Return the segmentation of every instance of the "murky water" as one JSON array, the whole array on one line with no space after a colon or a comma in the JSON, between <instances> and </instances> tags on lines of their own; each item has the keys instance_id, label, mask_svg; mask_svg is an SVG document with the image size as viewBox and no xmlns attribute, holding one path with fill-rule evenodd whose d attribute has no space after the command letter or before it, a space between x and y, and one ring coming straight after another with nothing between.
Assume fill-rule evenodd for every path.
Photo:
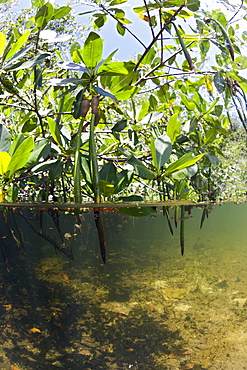
<instances>
[{"instance_id":1,"label":"murky water","mask_svg":"<svg viewBox=\"0 0 247 370\"><path fill-rule=\"evenodd\" d=\"M183 369L238 370L247 368L247 203L239 204L228 203L221 206L211 206L200 230L200 226L204 207L187 207L184 218L185 236L184 256L181 255L179 229L181 220L176 230L174 222L174 208L169 209L174 236L171 235L162 207L157 207L155 212L145 217L134 218L115 210L103 210L103 217L107 249L107 260L105 266L101 259L97 232L92 208L81 212L82 227L79 231L77 217L62 212L43 210L17 210L0 213L0 246L2 253L0 277L0 368L8 370L66 369L149 369L172 370Z\"/></svg>"}]
</instances>

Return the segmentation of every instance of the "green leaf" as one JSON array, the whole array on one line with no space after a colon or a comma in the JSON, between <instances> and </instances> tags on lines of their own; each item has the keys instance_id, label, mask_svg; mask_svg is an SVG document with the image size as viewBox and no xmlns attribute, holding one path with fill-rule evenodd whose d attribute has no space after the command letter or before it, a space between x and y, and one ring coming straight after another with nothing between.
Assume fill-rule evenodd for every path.
<instances>
[{"instance_id":1,"label":"green leaf","mask_svg":"<svg viewBox=\"0 0 247 370\"><path fill-rule=\"evenodd\" d=\"M28 168L34 166L39 160L42 156L45 150L50 143L51 142L47 139L43 139L36 142L35 142L33 151L30 157L24 167L24 168Z\"/></svg>"},{"instance_id":2,"label":"green leaf","mask_svg":"<svg viewBox=\"0 0 247 370\"><path fill-rule=\"evenodd\" d=\"M24 140L16 150L9 164L6 172L8 173L8 178L12 178L16 171L20 169L27 163L28 159L29 159L34 147L34 141L33 137L29 137Z\"/></svg>"},{"instance_id":3,"label":"green leaf","mask_svg":"<svg viewBox=\"0 0 247 370\"><path fill-rule=\"evenodd\" d=\"M219 97L217 97L212 104L202 116L203 117L207 115L213 111L219 100Z\"/></svg>"},{"instance_id":4,"label":"green leaf","mask_svg":"<svg viewBox=\"0 0 247 370\"><path fill-rule=\"evenodd\" d=\"M68 70L70 70L85 72L89 74L91 73L89 71L88 68L76 63L69 62L65 63L67 62L59 62L58 64L60 68Z\"/></svg>"},{"instance_id":5,"label":"green leaf","mask_svg":"<svg viewBox=\"0 0 247 370\"><path fill-rule=\"evenodd\" d=\"M0 153L0 174L3 176L7 169L10 161L11 159L10 155L7 152L3 151L1 152Z\"/></svg>"},{"instance_id":6,"label":"green leaf","mask_svg":"<svg viewBox=\"0 0 247 370\"><path fill-rule=\"evenodd\" d=\"M199 10L200 4L200 0L188 0L186 4L187 8L192 11L196 11Z\"/></svg>"},{"instance_id":7,"label":"green leaf","mask_svg":"<svg viewBox=\"0 0 247 370\"><path fill-rule=\"evenodd\" d=\"M51 134L53 138L56 142L57 143L58 143L60 147L64 147L63 146L59 130L56 123L52 118L48 117L47 116L48 125L51 132Z\"/></svg>"},{"instance_id":8,"label":"green leaf","mask_svg":"<svg viewBox=\"0 0 247 370\"><path fill-rule=\"evenodd\" d=\"M194 158L191 152L185 154L180 158L176 161L170 164L167 168L165 174L165 176L168 176L172 174L177 171L192 165L202 158L205 154L205 153L202 154L195 157Z\"/></svg>"},{"instance_id":9,"label":"green leaf","mask_svg":"<svg viewBox=\"0 0 247 370\"><path fill-rule=\"evenodd\" d=\"M132 91L136 88L135 87L129 86L129 84L134 76L135 72L131 72L127 75L122 76L118 76L111 78L110 84L108 84L108 87L113 94L116 95L118 91L119 91L125 88L126 87Z\"/></svg>"},{"instance_id":10,"label":"green leaf","mask_svg":"<svg viewBox=\"0 0 247 370\"><path fill-rule=\"evenodd\" d=\"M111 162L108 162L101 168L100 173L100 179L105 181L109 183L111 183L116 175L117 172L116 169L115 165Z\"/></svg>"},{"instance_id":11,"label":"green leaf","mask_svg":"<svg viewBox=\"0 0 247 370\"><path fill-rule=\"evenodd\" d=\"M37 13L35 17L35 23L37 27L41 30L44 29L52 17L54 12L54 9L50 2L48 2L40 8Z\"/></svg>"},{"instance_id":12,"label":"green leaf","mask_svg":"<svg viewBox=\"0 0 247 370\"><path fill-rule=\"evenodd\" d=\"M2 56L5 46L6 42L6 38L4 34L1 32L0 33L0 57Z\"/></svg>"},{"instance_id":13,"label":"green leaf","mask_svg":"<svg viewBox=\"0 0 247 370\"><path fill-rule=\"evenodd\" d=\"M11 145L11 140L10 135L8 131L4 125L2 124L0 124L0 152L8 152Z\"/></svg>"},{"instance_id":14,"label":"green leaf","mask_svg":"<svg viewBox=\"0 0 247 370\"><path fill-rule=\"evenodd\" d=\"M111 196L114 192L114 185L106 181L102 180L100 180L100 193L101 193L106 197L107 197Z\"/></svg>"},{"instance_id":15,"label":"green leaf","mask_svg":"<svg viewBox=\"0 0 247 370\"><path fill-rule=\"evenodd\" d=\"M63 6L59 8L54 8L54 12L52 18L53 19L59 19L67 15L71 10L72 9L68 6Z\"/></svg>"},{"instance_id":16,"label":"green leaf","mask_svg":"<svg viewBox=\"0 0 247 370\"><path fill-rule=\"evenodd\" d=\"M136 95L136 94L140 89L140 88L133 86L134 87L128 86L127 86L122 89L114 93L114 96L120 101L129 99Z\"/></svg>"},{"instance_id":17,"label":"green leaf","mask_svg":"<svg viewBox=\"0 0 247 370\"><path fill-rule=\"evenodd\" d=\"M110 2L109 6L113 6L121 4L126 2L128 0L114 0Z\"/></svg>"},{"instance_id":18,"label":"green leaf","mask_svg":"<svg viewBox=\"0 0 247 370\"><path fill-rule=\"evenodd\" d=\"M167 134L166 133L156 139L155 141L155 145L157 164L157 168L159 169L167 162L170 157L172 150L172 146L171 141Z\"/></svg>"},{"instance_id":19,"label":"green leaf","mask_svg":"<svg viewBox=\"0 0 247 370\"><path fill-rule=\"evenodd\" d=\"M129 66L130 65L124 62L109 62L111 63L106 63L99 67L98 70L98 74L103 75L109 76L128 75L131 71ZM132 79L135 73L133 73L131 77Z\"/></svg>"},{"instance_id":20,"label":"green leaf","mask_svg":"<svg viewBox=\"0 0 247 370\"><path fill-rule=\"evenodd\" d=\"M5 59L6 60L10 59L23 45L27 40L31 32L32 31L26 31L26 33L21 36L17 41L17 42L13 44Z\"/></svg>"},{"instance_id":21,"label":"green leaf","mask_svg":"<svg viewBox=\"0 0 247 370\"><path fill-rule=\"evenodd\" d=\"M134 202L144 202L145 200L142 196L136 195L132 195L130 196L123 196L119 198L119 200L125 202L125 203Z\"/></svg>"},{"instance_id":22,"label":"green leaf","mask_svg":"<svg viewBox=\"0 0 247 370\"><path fill-rule=\"evenodd\" d=\"M214 114L218 117L220 117L223 111L223 105L216 105L213 113Z\"/></svg>"},{"instance_id":23,"label":"green leaf","mask_svg":"<svg viewBox=\"0 0 247 370\"><path fill-rule=\"evenodd\" d=\"M112 131L119 132L120 132L126 128L127 126L127 120L123 119L123 120L118 121L114 126L112 129Z\"/></svg>"},{"instance_id":24,"label":"green leaf","mask_svg":"<svg viewBox=\"0 0 247 370\"><path fill-rule=\"evenodd\" d=\"M89 158L82 155L80 157L80 165L81 173L88 186L89 186L92 191L93 191L93 188L91 178L89 163Z\"/></svg>"},{"instance_id":25,"label":"green leaf","mask_svg":"<svg viewBox=\"0 0 247 370\"><path fill-rule=\"evenodd\" d=\"M124 170L114 176L112 183L114 184L114 194L116 194L120 192L126 188L127 187L128 187L131 182L133 178L133 172L128 170Z\"/></svg>"},{"instance_id":26,"label":"green leaf","mask_svg":"<svg viewBox=\"0 0 247 370\"><path fill-rule=\"evenodd\" d=\"M232 68L235 69L235 68L238 69L246 69L247 67L247 57L241 55L236 58L235 59L233 65L232 63Z\"/></svg>"},{"instance_id":27,"label":"green leaf","mask_svg":"<svg viewBox=\"0 0 247 370\"><path fill-rule=\"evenodd\" d=\"M55 162L50 165L49 170L49 176L51 180L52 181L54 181L58 176L60 179L63 169L63 162L62 164L61 159L57 159Z\"/></svg>"},{"instance_id":28,"label":"green leaf","mask_svg":"<svg viewBox=\"0 0 247 370\"><path fill-rule=\"evenodd\" d=\"M214 83L216 88L219 93L223 93L225 91L226 85L225 79L222 73L221 72L217 72L214 76Z\"/></svg>"},{"instance_id":29,"label":"green leaf","mask_svg":"<svg viewBox=\"0 0 247 370\"><path fill-rule=\"evenodd\" d=\"M116 102L118 104L119 102L117 98L112 94L108 92L97 86L94 86L93 88L97 94L98 94L109 97L110 98Z\"/></svg>"},{"instance_id":30,"label":"green leaf","mask_svg":"<svg viewBox=\"0 0 247 370\"><path fill-rule=\"evenodd\" d=\"M24 140L25 139L23 134L19 134L17 135L16 135L10 147L8 152L11 157L12 157L14 153L16 150Z\"/></svg>"},{"instance_id":31,"label":"green leaf","mask_svg":"<svg viewBox=\"0 0 247 370\"><path fill-rule=\"evenodd\" d=\"M49 53L43 53L45 54L40 54L32 58L18 66L18 67L12 69L15 71L21 70L23 69L32 68L37 65L42 63L45 59L51 56L51 54Z\"/></svg>"},{"instance_id":32,"label":"green leaf","mask_svg":"<svg viewBox=\"0 0 247 370\"><path fill-rule=\"evenodd\" d=\"M77 86L88 80L84 79L70 78L58 79L60 78L54 78L48 81L47 82L48 85L57 86L61 86L65 87L70 86Z\"/></svg>"},{"instance_id":33,"label":"green leaf","mask_svg":"<svg viewBox=\"0 0 247 370\"><path fill-rule=\"evenodd\" d=\"M155 179L156 175L155 173L151 171L139 160L134 156L133 155L128 159L127 163L131 164L134 168L135 172L141 177L144 179L152 180Z\"/></svg>"},{"instance_id":34,"label":"green leaf","mask_svg":"<svg viewBox=\"0 0 247 370\"><path fill-rule=\"evenodd\" d=\"M48 171L53 163L57 162L57 159L52 159L54 160L49 160L38 164L34 167L32 168L32 172L35 173Z\"/></svg>"},{"instance_id":35,"label":"green leaf","mask_svg":"<svg viewBox=\"0 0 247 370\"><path fill-rule=\"evenodd\" d=\"M95 16L96 18L93 24L94 28L95 29L99 29L104 26L105 23L107 19L106 15L102 14L96 15L98 14L94 14L94 18Z\"/></svg>"},{"instance_id":36,"label":"green leaf","mask_svg":"<svg viewBox=\"0 0 247 370\"><path fill-rule=\"evenodd\" d=\"M177 172L172 174L172 177L176 180L181 181L179 180L190 178L194 176L198 171L198 166L195 162L195 164L178 171Z\"/></svg>"},{"instance_id":37,"label":"green leaf","mask_svg":"<svg viewBox=\"0 0 247 370\"><path fill-rule=\"evenodd\" d=\"M150 143L150 147L153 163L154 167L158 170L157 159L156 154L155 143L155 139L152 137L151 136Z\"/></svg>"},{"instance_id":38,"label":"green leaf","mask_svg":"<svg viewBox=\"0 0 247 370\"><path fill-rule=\"evenodd\" d=\"M166 130L167 134L168 135L170 139L172 144L175 142L177 137L180 136L181 130L180 131L180 126L181 126L179 121L178 120L178 113L174 114L170 117Z\"/></svg>"},{"instance_id":39,"label":"green leaf","mask_svg":"<svg viewBox=\"0 0 247 370\"><path fill-rule=\"evenodd\" d=\"M215 140L217 136L218 132L218 131L213 128L210 129L205 132L205 138L204 143L207 144L212 144Z\"/></svg>"},{"instance_id":40,"label":"green leaf","mask_svg":"<svg viewBox=\"0 0 247 370\"><path fill-rule=\"evenodd\" d=\"M182 103L185 105L188 110L193 111L195 110L195 104L192 100L188 100L186 96L180 93L179 95L181 98Z\"/></svg>"},{"instance_id":41,"label":"green leaf","mask_svg":"<svg viewBox=\"0 0 247 370\"><path fill-rule=\"evenodd\" d=\"M147 124L155 122L162 118L164 114L164 112L153 112L149 114L144 117L139 123L142 124Z\"/></svg>"},{"instance_id":42,"label":"green leaf","mask_svg":"<svg viewBox=\"0 0 247 370\"><path fill-rule=\"evenodd\" d=\"M122 36L124 36L125 32L125 28L122 23L118 22L117 21L117 26L116 26L118 33Z\"/></svg>"},{"instance_id":43,"label":"green leaf","mask_svg":"<svg viewBox=\"0 0 247 370\"><path fill-rule=\"evenodd\" d=\"M23 134L26 133L32 132L37 126L37 121L30 119L28 119L23 125L21 131Z\"/></svg>"},{"instance_id":44,"label":"green leaf","mask_svg":"<svg viewBox=\"0 0 247 370\"><path fill-rule=\"evenodd\" d=\"M17 63L18 59L19 59L26 55L29 50L33 47L32 45L28 45L28 46L22 49L16 53L15 53L13 57L8 60L8 62L5 62L1 68L7 71L12 70L16 70L16 68L23 64L21 62Z\"/></svg>"},{"instance_id":45,"label":"green leaf","mask_svg":"<svg viewBox=\"0 0 247 370\"><path fill-rule=\"evenodd\" d=\"M45 1L46 0L32 0L32 6L41 7L44 5Z\"/></svg>"},{"instance_id":46,"label":"green leaf","mask_svg":"<svg viewBox=\"0 0 247 370\"><path fill-rule=\"evenodd\" d=\"M100 36L94 32L90 32L90 33L85 42L84 45L82 54L83 60L85 64L92 74L93 67L94 69L100 61L102 56L103 46L103 42Z\"/></svg>"},{"instance_id":47,"label":"green leaf","mask_svg":"<svg viewBox=\"0 0 247 370\"><path fill-rule=\"evenodd\" d=\"M142 103L142 107L139 113L138 117L138 121L141 121L142 119L147 113L149 109L149 100L144 100Z\"/></svg>"}]
</instances>

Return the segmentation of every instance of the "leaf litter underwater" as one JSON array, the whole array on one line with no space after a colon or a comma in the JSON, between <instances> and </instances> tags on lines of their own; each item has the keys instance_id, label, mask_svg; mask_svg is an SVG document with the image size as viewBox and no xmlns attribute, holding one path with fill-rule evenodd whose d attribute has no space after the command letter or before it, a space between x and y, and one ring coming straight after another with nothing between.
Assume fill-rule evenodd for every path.
<instances>
[{"instance_id":1,"label":"leaf litter underwater","mask_svg":"<svg viewBox=\"0 0 247 370\"><path fill-rule=\"evenodd\" d=\"M102 264L92 210L81 215L83 228L80 235L74 226L76 217L60 214L60 227L67 236L65 244L73 249L74 261L60 253L55 254L53 247L30 229L18 218L25 242L25 252L16 253L16 246L9 243L9 256L8 271L2 262L0 277L0 368L8 370L67 369L158 369L162 370L211 369L238 370L247 368L247 228L247 204L226 203L222 206L214 206L200 229L203 207L194 207L190 210L193 217L185 213L185 250L182 258L179 243L179 230L174 227L173 208L169 209L174 235L172 236L161 208L156 209L155 217L150 216L133 218L116 211L107 210L103 211L107 249L106 265ZM59 236L48 214L44 214L42 229L59 242ZM40 226L34 211L30 211L30 218L34 225ZM8 240L7 229L1 231L1 240Z\"/></svg>"}]
</instances>

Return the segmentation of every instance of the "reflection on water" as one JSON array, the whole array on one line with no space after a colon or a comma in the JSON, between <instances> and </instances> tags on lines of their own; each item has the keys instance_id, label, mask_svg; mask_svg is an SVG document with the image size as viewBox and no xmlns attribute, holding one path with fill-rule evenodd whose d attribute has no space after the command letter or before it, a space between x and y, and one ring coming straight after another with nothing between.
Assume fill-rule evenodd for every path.
<instances>
[{"instance_id":1,"label":"reflection on water","mask_svg":"<svg viewBox=\"0 0 247 370\"><path fill-rule=\"evenodd\" d=\"M174 224L175 208L170 208L169 213L174 235L172 236L162 207L157 207L156 212L144 217L134 218L115 210L103 210L103 217L107 249L107 258L105 266L101 259L97 231L95 227L93 210L85 210L81 213L82 227L78 228L77 217L56 210L55 214L47 210L21 210L22 214L16 209L0 212L0 246L2 253L0 279L0 368L8 370L67 369L154 369L165 370L208 369L243 370L247 362L247 204L228 203L211 207L200 229L204 207L186 207L183 218L185 231L185 255L181 257L179 228L181 213L179 209L177 230Z\"/></svg>"}]
</instances>

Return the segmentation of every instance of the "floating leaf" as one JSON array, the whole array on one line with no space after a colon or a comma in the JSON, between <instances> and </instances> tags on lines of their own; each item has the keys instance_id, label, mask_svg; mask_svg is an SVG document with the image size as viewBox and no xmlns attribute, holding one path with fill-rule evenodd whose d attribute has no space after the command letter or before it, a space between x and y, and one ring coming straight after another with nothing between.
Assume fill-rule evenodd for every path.
<instances>
[{"instance_id":1,"label":"floating leaf","mask_svg":"<svg viewBox=\"0 0 247 370\"><path fill-rule=\"evenodd\" d=\"M155 207L138 207L134 206L136 207L119 207L118 210L123 213L130 216L135 217L144 217L152 214L156 212Z\"/></svg>"}]
</instances>

